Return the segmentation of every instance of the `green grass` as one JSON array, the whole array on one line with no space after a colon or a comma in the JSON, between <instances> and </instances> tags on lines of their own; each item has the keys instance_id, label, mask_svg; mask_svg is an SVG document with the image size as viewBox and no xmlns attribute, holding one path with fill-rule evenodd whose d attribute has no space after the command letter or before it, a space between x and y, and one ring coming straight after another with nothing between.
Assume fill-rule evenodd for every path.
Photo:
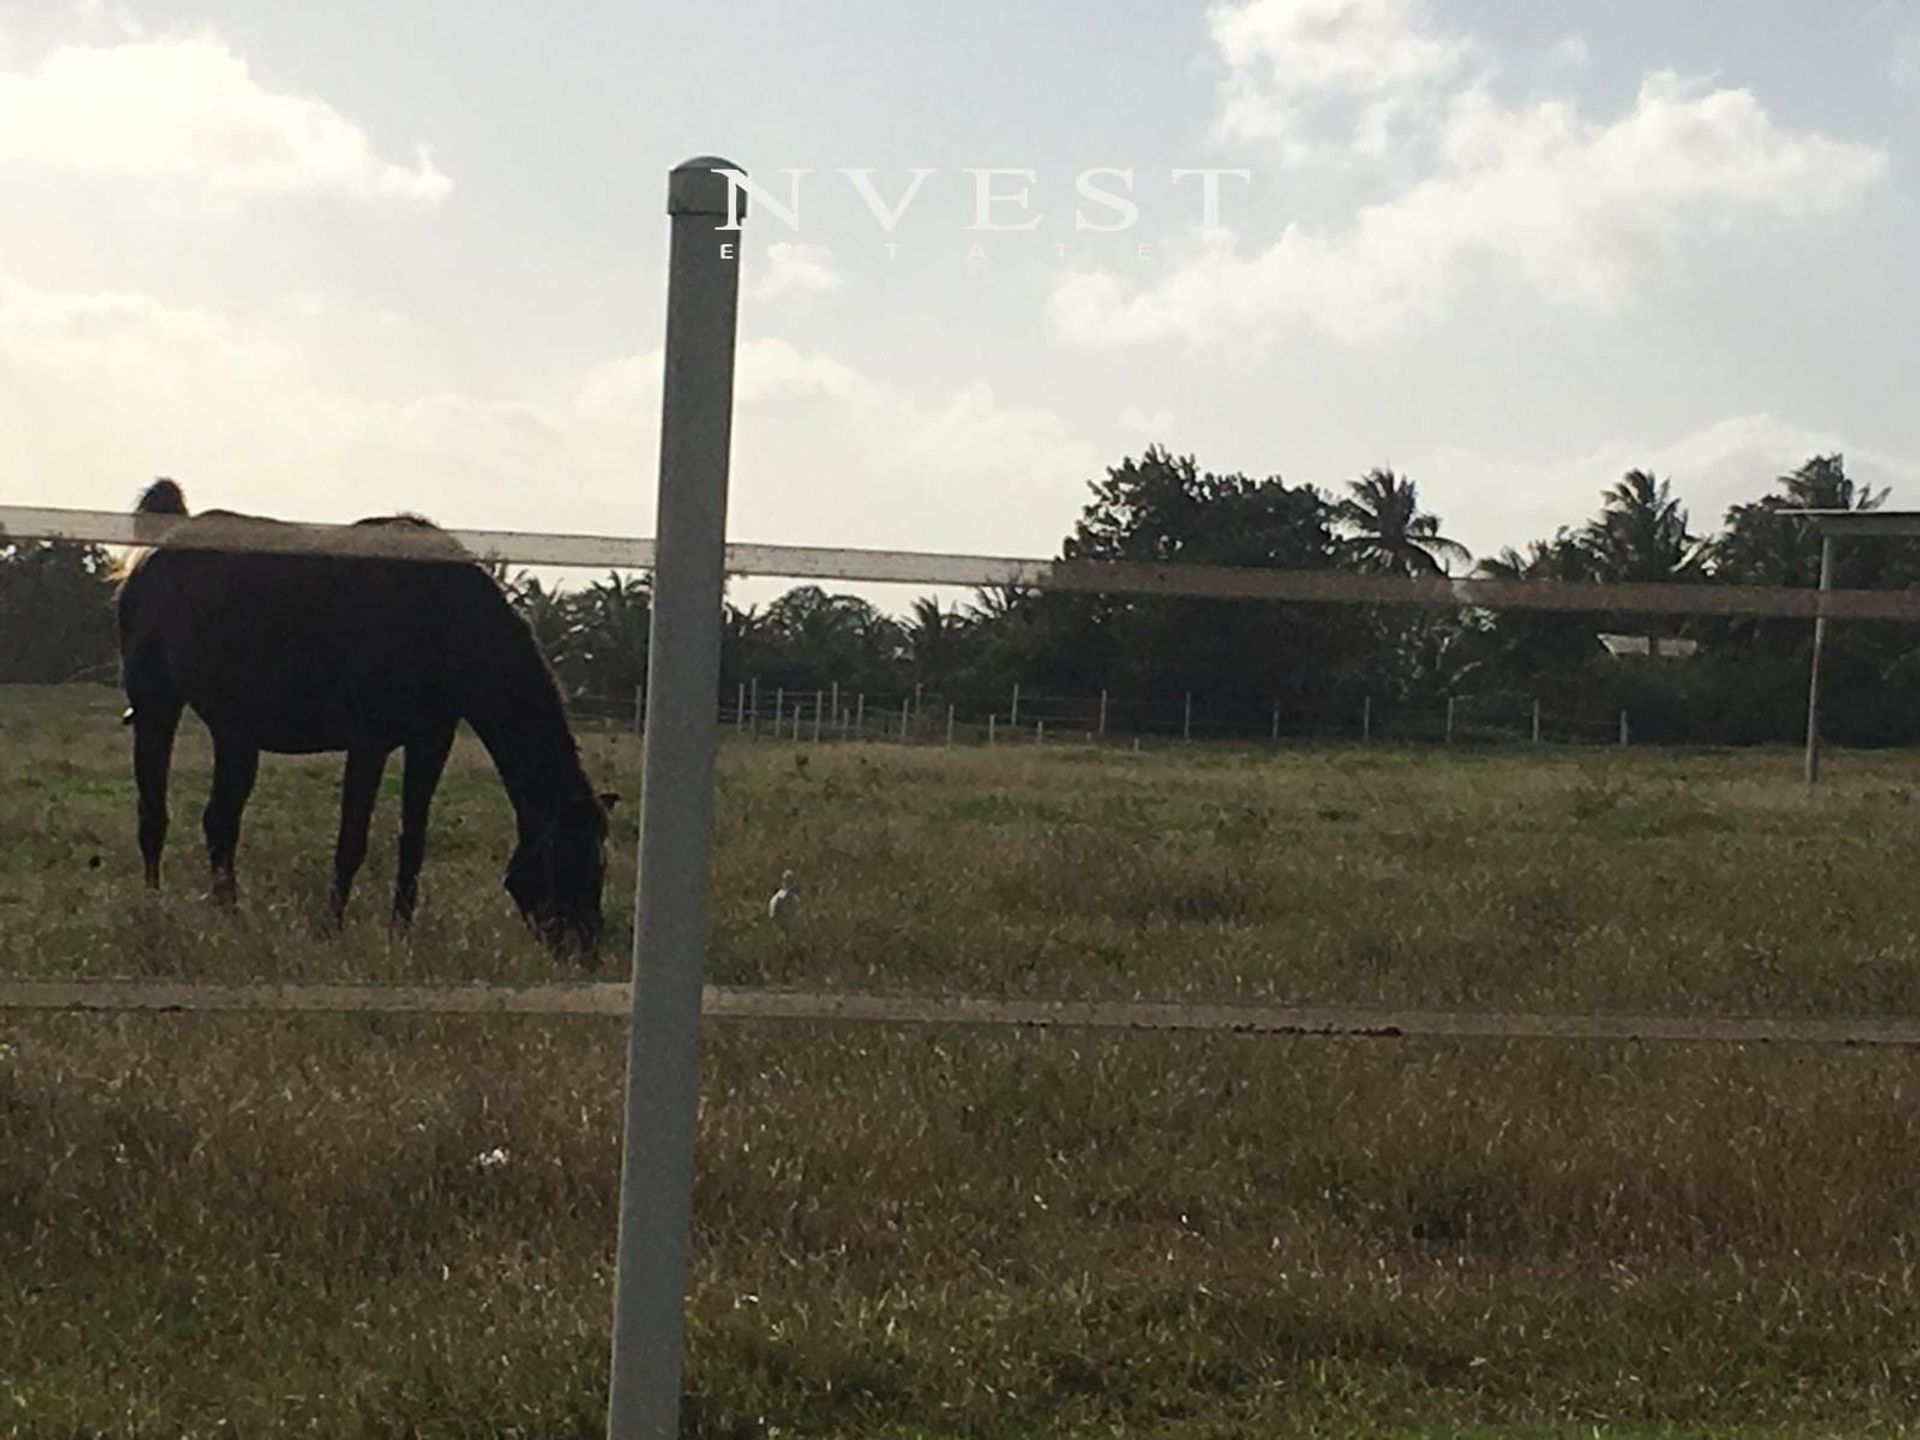
<instances>
[{"instance_id":1,"label":"green grass","mask_svg":"<svg viewBox=\"0 0 1920 1440\"><path fill-rule=\"evenodd\" d=\"M709 1028L697 1183L687 1433L702 1436L1888 1436L1920 1433L1920 1110L1913 1056L1887 1051L1039 1033L744 1023ZM1915 1012L1913 757L1839 755L1830 791L1808 798L1788 756L1390 752L822 751L740 744L724 755L714 906L720 979L893 990L1794 1013ZM607 1021L0 1015L0 1436L598 1436L608 1335L623 1036ZM183 752L168 892L141 894L118 706L104 692L0 692L0 935L12 974L540 978L554 967L520 932L498 887L509 817L480 757L463 752L438 807L420 933L402 945L381 927L390 851L377 853L346 936L318 932L336 782L333 763L270 762L242 842L242 913L214 915L201 899L196 820L205 756ZM792 935L770 932L760 910L784 867L799 871L807 905ZM590 767L632 791L632 742L591 736Z\"/></svg>"}]
</instances>

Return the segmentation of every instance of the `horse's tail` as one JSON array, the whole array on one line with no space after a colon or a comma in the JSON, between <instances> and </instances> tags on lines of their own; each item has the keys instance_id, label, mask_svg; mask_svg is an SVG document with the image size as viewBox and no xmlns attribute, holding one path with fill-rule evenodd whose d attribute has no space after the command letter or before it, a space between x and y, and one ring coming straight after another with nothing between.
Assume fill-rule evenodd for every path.
<instances>
[{"instance_id":1,"label":"horse's tail","mask_svg":"<svg viewBox=\"0 0 1920 1440\"><path fill-rule=\"evenodd\" d=\"M135 514L159 514L185 516L189 513L182 488L172 479L162 477L156 480L144 490L135 507Z\"/></svg>"}]
</instances>

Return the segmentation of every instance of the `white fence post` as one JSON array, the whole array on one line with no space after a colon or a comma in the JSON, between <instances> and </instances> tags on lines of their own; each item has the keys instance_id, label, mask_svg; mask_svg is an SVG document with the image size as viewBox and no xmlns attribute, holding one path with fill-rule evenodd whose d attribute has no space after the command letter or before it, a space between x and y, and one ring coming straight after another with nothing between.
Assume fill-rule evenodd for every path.
<instances>
[{"instance_id":1,"label":"white fence post","mask_svg":"<svg viewBox=\"0 0 1920 1440\"><path fill-rule=\"evenodd\" d=\"M865 741L864 719L865 697L863 692L859 692L857 696L855 715L855 731L857 739Z\"/></svg>"},{"instance_id":2,"label":"white fence post","mask_svg":"<svg viewBox=\"0 0 1920 1440\"><path fill-rule=\"evenodd\" d=\"M1817 785L1820 776L1822 709L1822 666L1828 626L1825 604L1822 603L1816 614L1810 670L1807 733L1803 768L1805 781L1810 786ZM1833 589L1835 581L1835 538L1823 529L1821 537L1821 561L1819 587L1823 603Z\"/></svg>"},{"instance_id":3,"label":"white fence post","mask_svg":"<svg viewBox=\"0 0 1920 1440\"><path fill-rule=\"evenodd\" d=\"M724 228L729 208L728 162L704 157L679 166L670 177L671 254L660 443L656 557L650 625L649 694L658 711L645 737L608 1422L609 1440L670 1440L678 1434L693 1157L699 1088L699 1044L713 818L716 733L711 714L719 676L739 274L737 238Z\"/></svg>"},{"instance_id":4,"label":"white fence post","mask_svg":"<svg viewBox=\"0 0 1920 1440\"><path fill-rule=\"evenodd\" d=\"M814 699L813 723L812 728L812 740L816 745L821 741L822 735L824 692L816 688Z\"/></svg>"},{"instance_id":5,"label":"white fence post","mask_svg":"<svg viewBox=\"0 0 1920 1440\"><path fill-rule=\"evenodd\" d=\"M1018 723L1020 695L1020 686L1016 681L1012 688L1010 715L1010 723L1017 731Z\"/></svg>"},{"instance_id":6,"label":"white fence post","mask_svg":"<svg viewBox=\"0 0 1920 1440\"><path fill-rule=\"evenodd\" d=\"M947 710L946 733L946 744L949 748L953 746L955 737L956 710L954 705L950 704Z\"/></svg>"}]
</instances>

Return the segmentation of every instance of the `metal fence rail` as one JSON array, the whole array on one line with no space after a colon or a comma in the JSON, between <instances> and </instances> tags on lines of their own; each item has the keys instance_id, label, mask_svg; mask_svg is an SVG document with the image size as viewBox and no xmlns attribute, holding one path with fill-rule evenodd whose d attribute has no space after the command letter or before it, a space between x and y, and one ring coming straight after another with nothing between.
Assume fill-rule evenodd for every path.
<instances>
[{"instance_id":1,"label":"metal fence rail","mask_svg":"<svg viewBox=\"0 0 1920 1440\"><path fill-rule=\"evenodd\" d=\"M1794 589L1712 584L1635 584L1402 577L1321 570L1290 570L1116 561L1058 561L829 547L728 544L725 565L730 575L829 581L968 587L1006 587L1070 593L1309 603L1350 603L1587 613L1920 621L1920 592ZM448 529L439 537L399 528L295 524L237 516L224 519L215 536L195 542L210 548L444 561L449 536L483 562L544 567L647 570L654 564L652 539ZM64 542L120 546L163 543L182 517L0 505L0 543Z\"/></svg>"},{"instance_id":2,"label":"metal fence rail","mask_svg":"<svg viewBox=\"0 0 1920 1440\"><path fill-rule=\"evenodd\" d=\"M1920 1048L1920 1017L1832 1018L1459 1012L1379 1007L1288 1005L1263 1006L803 992L708 986L703 993L702 1013L711 1020L1145 1031L1367 1039L1436 1039L1470 1041L1638 1042ZM0 1012L292 1015L554 1016L621 1018L628 1013L629 986L618 983L509 985L211 984L152 981L32 980L0 980Z\"/></svg>"}]
</instances>

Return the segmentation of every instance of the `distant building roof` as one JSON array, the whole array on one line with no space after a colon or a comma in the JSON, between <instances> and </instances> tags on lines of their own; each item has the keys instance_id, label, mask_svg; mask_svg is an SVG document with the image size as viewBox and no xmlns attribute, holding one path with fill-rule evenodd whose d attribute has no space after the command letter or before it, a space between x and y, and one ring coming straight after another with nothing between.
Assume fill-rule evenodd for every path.
<instances>
[{"instance_id":1,"label":"distant building roof","mask_svg":"<svg viewBox=\"0 0 1920 1440\"><path fill-rule=\"evenodd\" d=\"M1636 636L1601 633L1597 638L1612 657L1645 656L1655 658L1681 660L1693 658L1701 647L1698 640L1662 637Z\"/></svg>"}]
</instances>

